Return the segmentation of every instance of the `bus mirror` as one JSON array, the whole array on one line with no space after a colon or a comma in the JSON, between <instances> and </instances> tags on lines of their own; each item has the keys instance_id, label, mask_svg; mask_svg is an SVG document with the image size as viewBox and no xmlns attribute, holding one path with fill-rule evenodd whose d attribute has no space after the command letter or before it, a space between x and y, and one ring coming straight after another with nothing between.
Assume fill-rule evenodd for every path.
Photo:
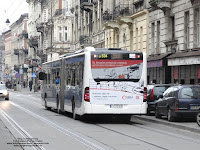
<instances>
[{"instance_id":1,"label":"bus mirror","mask_svg":"<svg viewBox=\"0 0 200 150\"><path fill-rule=\"evenodd\" d=\"M39 75L39 79L41 80L45 80L46 78L46 74L44 72L40 72Z\"/></svg>"}]
</instances>

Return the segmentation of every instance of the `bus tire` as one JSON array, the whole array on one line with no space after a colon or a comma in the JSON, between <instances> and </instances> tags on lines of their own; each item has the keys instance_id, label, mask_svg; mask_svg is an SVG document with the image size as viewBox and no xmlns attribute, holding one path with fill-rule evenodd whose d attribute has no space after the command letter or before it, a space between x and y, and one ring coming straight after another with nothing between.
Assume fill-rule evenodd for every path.
<instances>
[{"instance_id":1,"label":"bus tire","mask_svg":"<svg viewBox=\"0 0 200 150\"><path fill-rule=\"evenodd\" d=\"M73 99L72 104L72 117L74 120L78 120L78 115L76 114L75 107L75 103Z\"/></svg>"}]
</instances>

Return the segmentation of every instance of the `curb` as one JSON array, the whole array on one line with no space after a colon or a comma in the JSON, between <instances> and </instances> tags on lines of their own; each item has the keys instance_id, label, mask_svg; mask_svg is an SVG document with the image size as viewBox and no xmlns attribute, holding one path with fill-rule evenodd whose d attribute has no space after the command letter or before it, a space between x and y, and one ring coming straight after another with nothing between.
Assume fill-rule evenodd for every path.
<instances>
[{"instance_id":1,"label":"curb","mask_svg":"<svg viewBox=\"0 0 200 150\"><path fill-rule=\"evenodd\" d=\"M132 117L134 121L134 118L145 121L156 123L172 127L184 130L186 130L197 133L200 133L200 126L199 129L198 128L194 128L178 124L176 124L172 122L169 122L165 121L167 122L160 120L162 119L157 119L145 118L141 116L134 116Z\"/></svg>"}]
</instances>

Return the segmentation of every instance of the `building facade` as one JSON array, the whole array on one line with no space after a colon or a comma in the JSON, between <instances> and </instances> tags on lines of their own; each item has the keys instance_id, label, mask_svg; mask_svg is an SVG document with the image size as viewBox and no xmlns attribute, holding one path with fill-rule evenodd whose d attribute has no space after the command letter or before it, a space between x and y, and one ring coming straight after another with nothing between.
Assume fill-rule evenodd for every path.
<instances>
[{"instance_id":1,"label":"building facade","mask_svg":"<svg viewBox=\"0 0 200 150\"><path fill-rule=\"evenodd\" d=\"M147 0L127 0L123 1L117 0L110 0L108 1L104 1L104 12L103 16L105 31L105 46L108 47L114 47L121 48L132 51L137 51L146 52L148 55L148 32L149 34L148 28L149 19L148 21L149 14L147 9L149 4Z\"/></svg>"},{"instance_id":2,"label":"building facade","mask_svg":"<svg viewBox=\"0 0 200 150\"><path fill-rule=\"evenodd\" d=\"M148 72L149 82L162 83L170 83L191 84L195 84L200 83L200 64L199 60L200 48L200 31L199 27L200 13L200 1L196 0L178 0L166 1L158 0L160 1L151 0L150 3L151 7L150 18L150 25L149 23L150 30L149 39L150 43L149 48L150 46L149 52L150 56L148 60Z\"/></svg>"},{"instance_id":3,"label":"building facade","mask_svg":"<svg viewBox=\"0 0 200 150\"><path fill-rule=\"evenodd\" d=\"M28 14L26 13L27 14L22 14L19 19L10 26L11 30L11 67L11 79L15 79L18 82L22 82L27 79L27 70L28 68L26 64L28 64L28 58L27 60L28 54L28 34L27 30L28 18ZM16 77L15 74L18 73L20 74L20 77Z\"/></svg>"},{"instance_id":4,"label":"building facade","mask_svg":"<svg viewBox=\"0 0 200 150\"><path fill-rule=\"evenodd\" d=\"M10 65L12 65L11 60L11 49L12 51L11 46L11 30L9 30L3 33L5 46L5 73L7 74L6 79L6 81L11 80L10 75L12 74L11 70L12 66Z\"/></svg>"},{"instance_id":5,"label":"building facade","mask_svg":"<svg viewBox=\"0 0 200 150\"><path fill-rule=\"evenodd\" d=\"M71 0L71 8L70 8L72 15L72 25L71 30L72 28L72 33L71 37L74 51L80 49L82 49L88 46L103 48L105 47L105 40L103 26L103 6L105 1L101 0Z\"/></svg>"},{"instance_id":6,"label":"building facade","mask_svg":"<svg viewBox=\"0 0 200 150\"><path fill-rule=\"evenodd\" d=\"M4 36L2 35L0 35L0 82L4 82L5 76L5 51Z\"/></svg>"}]
</instances>

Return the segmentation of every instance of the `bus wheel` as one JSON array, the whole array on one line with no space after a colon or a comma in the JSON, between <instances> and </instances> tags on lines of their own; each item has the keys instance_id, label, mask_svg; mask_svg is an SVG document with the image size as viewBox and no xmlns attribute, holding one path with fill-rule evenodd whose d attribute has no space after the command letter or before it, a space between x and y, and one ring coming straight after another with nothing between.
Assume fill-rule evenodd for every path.
<instances>
[{"instance_id":1,"label":"bus wheel","mask_svg":"<svg viewBox=\"0 0 200 150\"><path fill-rule=\"evenodd\" d=\"M75 111L75 103L73 99L72 104L72 115L74 116L72 116L74 120L78 120L78 117Z\"/></svg>"},{"instance_id":2,"label":"bus wheel","mask_svg":"<svg viewBox=\"0 0 200 150\"><path fill-rule=\"evenodd\" d=\"M58 95L57 98L57 113L60 114L62 113L60 107L60 101Z\"/></svg>"}]
</instances>

